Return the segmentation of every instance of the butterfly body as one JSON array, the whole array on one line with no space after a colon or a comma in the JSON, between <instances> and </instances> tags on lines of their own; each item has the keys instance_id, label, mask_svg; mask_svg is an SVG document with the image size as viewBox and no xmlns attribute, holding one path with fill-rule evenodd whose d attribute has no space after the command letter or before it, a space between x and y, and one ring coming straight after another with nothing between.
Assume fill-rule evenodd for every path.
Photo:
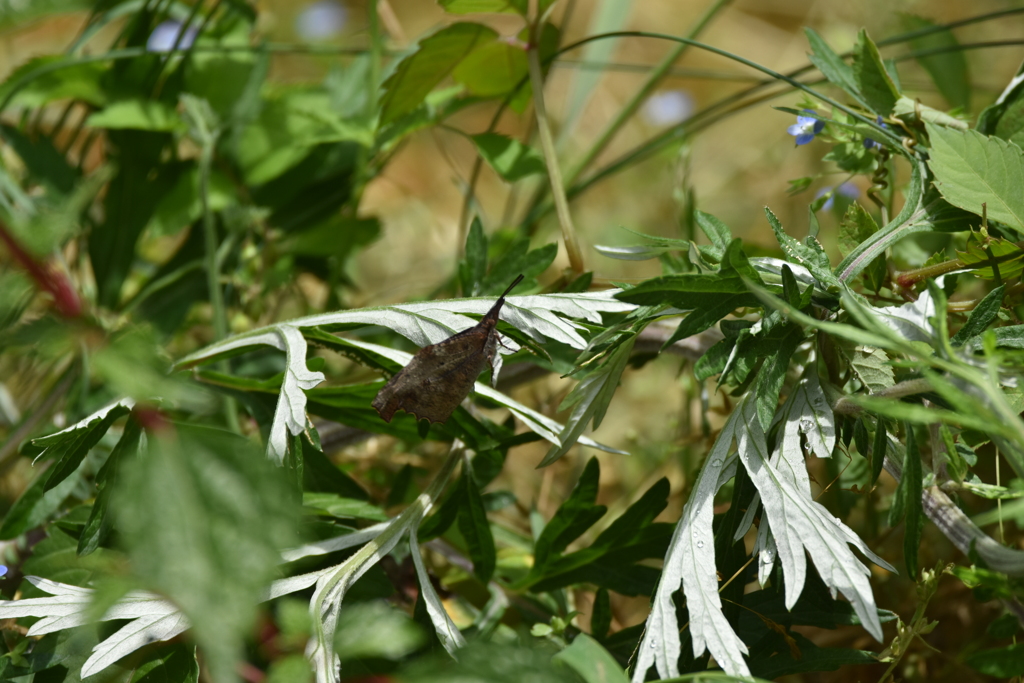
<instances>
[{"instance_id":1,"label":"butterfly body","mask_svg":"<svg viewBox=\"0 0 1024 683\"><path fill-rule=\"evenodd\" d=\"M497 323L506 295L523 277L519 276L499 299L478 324L438 343L421 348L407 365L390 379L375 397L372 405L386 422L390 422L397 410L404 410L419 419L426 419L432 422L445 422L471 391L478 376L492 363L498 342Z\"/></svg>"}]
</instances>

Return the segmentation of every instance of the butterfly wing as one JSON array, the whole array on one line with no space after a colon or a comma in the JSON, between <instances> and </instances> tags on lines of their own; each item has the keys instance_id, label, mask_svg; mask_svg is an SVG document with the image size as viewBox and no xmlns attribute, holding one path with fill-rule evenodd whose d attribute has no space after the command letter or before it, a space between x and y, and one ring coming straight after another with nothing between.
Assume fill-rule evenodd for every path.
<instances>
[{"instance_id":1,"label":"butterfly wing","mask_svg":"<svg viewBox=\"0 0 1024 683\"><path fill-rule=\"evenodd\" d=\"M478 376L490 363L496 348L496 334L492 327L481 329L482 323L439 343L422 348L404 369L392 377L377 395L372 404L386 422L390 422L395 412L400 409L412 414L418 419L427 419L433 422L444 422L470 393Z\"/></svg>"},{"instance_id":2,"label":"butterfly wing","mask_svg":"<svg viewBox=\"0 0 1024 683\"><path fill-rule=\"evenodd\" d=\"M386 422L390 422L397 410L404 410L417 418L438 422L445 422L472 390L477 377L491 364L497 345L496 323L506 294L524 278L521 274L499 299L478 324L439 343L421 348L413 357L408 365L390 379L375 397L372 405Z\"/></svg>"}]
</instances>

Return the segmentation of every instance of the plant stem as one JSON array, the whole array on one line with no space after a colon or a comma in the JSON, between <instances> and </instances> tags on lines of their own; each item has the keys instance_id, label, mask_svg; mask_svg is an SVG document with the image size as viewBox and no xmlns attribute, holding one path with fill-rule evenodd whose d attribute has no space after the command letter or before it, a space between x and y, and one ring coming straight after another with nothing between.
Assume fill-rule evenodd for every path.
<instances>
[{"instance_id":1,"label":"plant stem","mask_svg":"<svg viewBox=\"0 0 1024 683\"><path fill-rule=\"evenodd\" d=\"M206 101L193 98L183 98L187 118L191 126L193 136L200 145L199 172L199 190L203 222L204 244L205 249L204 260L211 307L211 320L214 332L215 342L227 338L228 328L223 293L220 284L220 260L218 256L218 241L215 219L209 204L210 174L216 141L219 134L213 113ZM222 405L227 426L232 431L239 432L240 428L234 399L225 395ZM226 361L220 361L215 367L227 373Z\"/></svg>"},{"instance_id":2,"label":"plant stem","mask_svg":"<svg viewBox=\"0 0 1024 683\"><path fill-rule=\"evenodd\" d=\"M932 384L926 379L919 378L905 381L879 391L871 393L871 397L896 399L928 392L933 390ZM844 397L840 397L832 407L834 412L845 415L858 415L864 412L864 408Z\"/></svg>"},{"instance_id":3,"label":"plant stem","mask_svg":"<svg viewBox=\"0 0 1024 683\"><path fill-rule=\"evenodd\" d=\"M378 89L382 66L383 38L380 31L380 24L377 4L377 0L369 0L367 8L369 21L370 45L370 67L368 71L366 114L371 117L376 113L377 102L374 96Z\"/></svg>"},{"instance_id":4,"label":"plant stem","mask_svg":"<svg viewBox=\"0 0 1024 683\"><path fill-rule=\"evenodd\" d=\"M543 91L543 76L539 59L537 40L532 38L527 55L539 136L548 171L551 189L571 269L577 274L584 272L584 265L570 213L545 106Z\"/></svg>"}]
</instances>

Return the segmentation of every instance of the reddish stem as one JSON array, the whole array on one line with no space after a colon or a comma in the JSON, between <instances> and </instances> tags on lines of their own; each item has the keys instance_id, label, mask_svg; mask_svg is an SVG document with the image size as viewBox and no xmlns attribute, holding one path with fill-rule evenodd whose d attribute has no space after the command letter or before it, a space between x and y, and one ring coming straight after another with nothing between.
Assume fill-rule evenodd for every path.
<instances>
[{"instance_id":1,"label":"reddish stem","mask_svg":"<svg viewBox=\"0 0 1024 683\"><path fill-rule=\"evenodd\" d=\"M55 306L60 314L68 318L79 318L82 314L82 307L80 298L68 279L67 275L51 264L42 264L20 246L10 233L6 225L0 222L0 238L4 242L14 258L21 264L35 282L38 288L49 293L53 298Z\"/></svg>"}]
</instances>

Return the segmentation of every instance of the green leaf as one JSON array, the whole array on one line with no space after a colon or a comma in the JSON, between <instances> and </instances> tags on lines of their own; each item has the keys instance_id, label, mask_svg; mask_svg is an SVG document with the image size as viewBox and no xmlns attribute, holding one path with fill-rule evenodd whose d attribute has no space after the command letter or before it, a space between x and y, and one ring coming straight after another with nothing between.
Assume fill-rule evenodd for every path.
<instances>
[{"instance_id":1,"label":"green leaf","mask_svg":"<svg viewBox=\"0 0 1024 683\"><path fill-rule=\"evenodd\" d=\"M620 246L598 245L594 245L595 250L604 256L618 260L638 261L649 260L655 258L673 251L679 251L679 247L674 246L638 245Z\"/></svg>"},{"instance_id":2,"label":"green leaf","mask_svg":"<svg viewBox=\"0 0 1024 683\"><path fill-rule=\"evenodd\" d=\"M529 251L529 238L522 237L511 244L494 258L493 252L490 271L484 279L480 290L485 293L499 293L505 289L512 280L520 274L524 275L524 281L519 287L524 289L530 286L532 281L549 267L558 254L558 245L553 242ZM498 246L493 238L490 244L491 251Z\"/></svg>"},{"instance_id":3,"label":"green leaf","mask_svg":"<svg viewBox=\"0 0 1024 683\"><path fill-rule=\"evenodd\" d=\"M277 178L306 161L315 147L334 143L351 142L369 148L374 142L372 127L369 121L358 117L342 118L332 100L330 94L321 90L290 90L279 96L262 102L258 118L244 127L238 137L237 154L247 182L253 185L261 185ZM308 184L309 171L302 174Z\"/></svg>"},{"instance_id":4,"label":"green leaf","mask_svg":"<svg viewBox=\"0 0 1024 683\"><path fill-rule=\"evenodd\" d=\"M258 604L271 580L277 575L280 549L295 542L293 527L298 509L280 473L249 440L218 430L174 424L151 436L148 451L135 461L125 464L123 480L113 500L120 530L136 573L147 585L177 603L192 624L194 637L204 652L212 681L233 680L246 635L251 631Z\"/></svg>"},{"instance_id":5,"label":"green leaf","mask_svg":"<svg viewBox=\"0 0 1024 683\"><path fill-rule=\"evenodd\" d=\"M86 120L86 125L93 128L146 130L148 131L183 132L186 126L175 109L161 102L153 100L134 99L114 102L98 112L91 114Z\"/></svg>"},{"instance_id":6,"label":"green leaf","mask_svg":"<svg viewBox=\"0 0 1024 683\"><path fill-rule=\"evenodd\" d=\"M841 256L846 257L851 253L863 242L877 231L878 227L871 215L857 203L853 203L848 207L840 226L838 241L838 246Z\"/></svg>"},{"instance_id":7,"label":"green leaf","mask_svg":"<svg viewBox=\"0 0 1024 683\"><path fill-rule=\"evenodd\" d=\"M784 326L785 332L778 344L775 352L769 355L763 363L759 372L754 390L757 402L757 413L763 429L768 430L778 406L779 396L789 368L790 361L796 349L805 337L802 327L791 323Z\"/></svg>"},{"instance_id":8,"label":"green leaf","mask_svg":"<svg viewBox=\"0 0 1024 683\"><path fill-rule=\"evenodd\" d=\"M377 658L397 660L413 652L425 642L425 635L420 627L402 611L382 601L374 601L345 607L339 615L335 639L336 651L342 660Z\"/></svg>"},{"instance_id":9,"label":"green leaf","mask_svg":"<svg viewBox=\"0 0 1024 683\"><path fill-rule=\"evenodd\" d=\"M79 586L87 586L94 581L99 572L104 572L103 566L109 567L111 557L101 550L91 557L78 557L76 550L76 539L55 525L50 525L47 530L47 536L33 547L33 554L27 558L20 568L25 575L39 576L58 582ZM39 594L32 590L33 596Z\"/></svg>"},{"instance_id":10,"label":"green leaf","mask_svg":"<svg viewBox=\"0 0 1024 683\"><path fill-rule=\"evenodd\" d=\"M959 49L959 43L950 28L938 25L926 18L910 14L904 14L901 21L908 31L918 31L922 29L932 29L926 34L910 39L910 45L913 51L920 52L935 50L948 50L934 54L917 56L916 60L929 74L940 92L952 108L966 111L970 109L970 98L971 90L965 52Z\"/></svg>"},{"instance_id":11,"label":"green leaf","mask_svg":"<svg viewBox=\"0 0 1024 683\"><path fill-rule=\"evenodd\" d=\"M871 110L884 117L889 116L899 96L899 92L885 68L877 47L867 34L866 29L860 29L854 51L852 72L859 91Z\"/></svg>"},{"instance_id":12,"label":"green leaf","mask_svg":"<svg viewBox=\"0 0 1024 683\"><path fill-rule=\"evenodd\" d=\"M767 207L765 207L765 214L783 251L790 262L804 266L824 287L838 286L839 282L832 273L830 264L827 256L820 246L814 247L800 242L786 233L781 223L774 213Z\"/></svg>"},{"instance_id":13,"label":"green leaf","mask_svg":"<svg viewBox=\"0 0 1024 683\"><path fill-rule=\"evenodd\" d=\"M569 544L597 522L606 512L606 506L595 505L601 466L596 458L591 458L587 463L576 485L570 495L546 525L535 543L534 552L534 564L530 572L531 577L542 576L547 564L566 548Z\"/></svg>"},{"instance_id":14,"label":"green leaf","mask_svg":"<svg viewBox=\"0 0 1024 683\"><path fill-rule=\"evenodd\" d=\"M210 406L209 396L203 388L180 373L170 374L166 359L152 330L144 326L127 326L112 335L107 345L94 352L91 361L96 375L104 381L108 389L128 398L144 400L156 396L184 410L204 409ZM131 404L127 399L121 402L120 412L124 410L124 404Z\"/></svg>"},{"instance_id":15,"label":"green leaf","mask_svg":"<svg viewBox=\"0 0 1024 683\"><path fill-rule=\"evenodd\" d=\"M986 630L986 634L993 638L1009 638L1013 637L1021 630L1022 626L1020 622L1014 614L1008 612L990 622Z\"/></svg>"},{"instance_id":16,"label":"green leaf","mask_svg":"<svg viewBox=\"0 0 1024 683\"><path fill-rule=\"evenodd\" d=\"M488 253L488 242L479 217L475 215L467 234L464 259L459 264L460 283L463 295L470 296L476 296L481 294L482 284L486 273Z\"/></svg>"},{"instance_id":17,"label":"green leaf","mask_svg":"<svg viewBox=\"0 0 1024 683\"><path fill-rule=\"evenodd\" d=\"M976 305L967 321L953 337L950 341L953 346L962 346L970 339L981 334L996 319L1006 289L1005 285L1001 285L990 292Z\"/></svg>"},{"instance_id":18,"label":"green leaf","mask_svg":"<svg viewBox=\"0 0 1024 683\"><path fill-rule=\"evenodd\" d=\"M546 467L560 458L575 444L592 419L595 429L599 426L616 391L622 374L627 364L636 339L635 334L616 348L597 370L583 379L563 401L559 409L574 406L571 415L559 436L559 444L552 446L537 467Z\"/></svg>"},{"instance_id":19,"label":"green leaf","mask_svg":"<svg viewBox=\"0 0 1024 683\"><path fill-rule=\"evenodd\" d=\"M869 345L857 345L845 343L839 345L840 350L847 359L853 371L862 384L872 392L888 388L895 384L893 368L885 351L879 348Z\"/></svg>"},{"instance_id":20,"label":"green leaf","mask_svg":"<svg viewBox=\"0 0 1024 683\"><path fill-rule=\"evenodd\" d=\"M861 141L847 141L835 145L830 152L824 156L823 160L835 163L840 169L852 174L870 174L876 167L876 158L870 151L866 149ZM817 203L813 207L818 208ZM823 202L823 198L818 199Z\"/></svg>"},{"instance_id":21,"label":"green leaf","mask_svg":"<svg viewBox=\"0 0 1024 683\"><path fill-rule=\"evenodd\" d=\"M504 95L523 83L528 76L528 64L525 44L516 44L500 39L479 46L463 59L453 71L452 76L455 81L464 85L471 95L487 98Z\"/></svg>"},{"instance_id":22,"label":"green leaf","mask_svg":"<svg viewBox=\"0 0 1024 683\"><path fill-rule=\"evenodd\" d=\"M64 501L79 484L84 473L80 470L75 476L65 478L62 483L50 489L45 488L49 475L49 471L41 473L21 495L7 512L0 527L0 539L7 540L15 538L47 521L60 507ZM85 469L84 464L81 469Z\"/></svg>"},{"instance_id":23,"label":"green leaf","mask_svg":"<svg viewBox=\"0 0 1024 683\"><path fill-rule=\"evenodd\" d=\"M446 12L453 14L488 13L519 13L525 16L526 10L526 0L439 0L439 3Z\"/></svg>"},{"instance_id":24,"label":"green leaf","mask_svg":"<svg viewBox=\"0 0 1024 683\"><path fill-rule=\"evenodd\" d=\"M730 300L738 295L748 295L747 290L741 279L734 277L725 277L719 274L684 273L649 279L630 289L624 291L616 295L617 299L638 305L653 306L668 304L677 308L690 310L699 308L717 300Z\"/></svg>"},{"instance_id":25,"label":"green leaf","mask_svg":"<svg viewBox=\"0 0 1024 683\"><path fill-rule=\"evenodd\" d=\"M88 240L89 256L96 281L97 300L100 305L113 309L120 303L122 286L135 260L135 248L139 235L150 220L160 200L175 185L179 171L178 166L162 163L161 156L170 137L167 133L133 130L111 130L107 135L108 142L119 151L117 175L109 182L103 201L103 222L93 227Z\"/></svg>"},{"instance_id":26,"label":"green leaf","mask_svg":"<svg viewBox=\"0 0 1024 683\"><path fill-rule=\"evenodd\" d=\"M654 484L604 531L597 538L587 550L599 550L609 552L620 546L633 540L632 536L645 527L649 526L668 504L668 496L671 488L668 479L663 477Z\"/></svg>"},{"instance_id":27,"label":"green leaf","mask_svg":"<svg viewBox=\"0 0 1024 683\"><path fill-rule=\"evenodd\" d=\"M878 227L871 215L858 203L852 202L849 207L840 225L839 246L840 251L844 257L851 253L861 244L877 232ZM874 259L861 273L865 286L877 293L884 284L887 273L886 259L883 254Z\"/></svg>"},{"instance_id":28,"label":"green leaf","mask_svg":"<svg viewBox=\"0 0 1024 683\"><path fill-rule=\"evenodd\" d=\"M265 683L308 683L313 680L313 673L309 661L301 654L291 654L278 657L271 662L266 674Z\"/></svg>"},{"instance_id":29,"label":"green leaf","mask_svg":"<svg viewBox=\"0 0 1024 683\"><path fill-rule=\"evenodd\" d=\"M463 505L462 500L465 494L464 488L460 486L450 492L442 504L438 507L437 511L425 520L420 527L418 535L421 541L425 542L431 539L442 535L454 524Z\"/></svg>"},{"instance_id":30,"label":"green leaf","mask_svg":"<svg viewBox=\"0 0 1024 683\"><path fill-rule=\"evenodd\" d=\"M461 479L463 493L458 518L459 530L466 541L473 564L474 573L480 581L486 584L493 575L496 564L496 554L494 540L486 514L486 510L479 490L471 472L466 472Z\"/></svg>"},{"instance_id":31,"label":"green leaf","mask_svg":"<svg viewBox=\"0 0 1024 683\"><path fill-rule=\"evenodd\" d=\"M511 138L495 133L484 133L471 136L480 154L497 173L505 180L509 182L514 182L526 176L545 173L546 169L544 160L538 151Z\"/></svg>"},{"instance_id":32,"label":"green leaf","mask_svg":"<svg viewBox=\"0 0 1024 683\"><path fill-rule=\"evenodd\" d=\"M704 353L695 363L693 372L697 381L702 382L708 378L723 372L736 345L736 340L727 338L719 341Z\"/></svg>"},{"instance_id":33,"label":"green leaf","mask_svg":"<svg viewBox=\"0 0 1024 683\"><path fill-rule=\"evenodd\" d=\"M666 478L657 482L608 527L590 546L548 562L544 572L530 588L534 591L548 591L579 583L594 583L624 594L643 594L643 588L637 590L630 585L647 583L642 576L645 568L636 566L636 562L645 559L662 557L667 549L671 534L671 525L652 522L666 507L670 487Z\"/></svg>"},{"instance_id":34,"label":"green leaf","mask_svg":"<svg viewBox=\"0 0 1024 683\"><path fill-rule=\"evenodd\" d=\"M253 28L251 22L237 21L229 30L218 36L217 46L225 49L219 52L195 51L190 53L188 67L184 73L184 90L189 94L207 101L215 113L224 119L237 117L243 120L252 114L259 105L257 97L266 78L267 68L265 51L252 49L251 38Z\"/></svg>"},{"instance_id":35,"label":"green leaf","mask_svg":"<svg viewBox=\"0 0 1024 683\"><path fill-rule=\"evenodd\" d=\"M334 493L346 498L358 500L366 500L370 497L363 488L328 459L321 449L306 438L302 438L303 469L304 490L309 492Z\"/></svg>"},{"instance_id":36,"label":"green leaf","mask_svg":"<svg viewBox=\"0 0 1024 683\"><path fill-rule=\"evenodd\" d=\"M965 658L965 663L982 674L1008 680L1012 678L1024 675L1024 643L1016 643L1005 647L982 650L974 653Z\"/></svg>"},{"instance_id":37,"label":"green leaf","mask_svg":"<svg viewBox=\"0 0 1024 683\"><path fill-rule=\"evenodd\" d=\"M962 581L964 585L971 589L979 599L986 601L998 598L1003 599L1013 599L1019 591L1014 585L1018 581L1013 577L1009 576L1003 571L984 568L975 564L969 567L965 566L955 566L951 568L950 572Z\"/></svg>"},{"instance_id":38,"label":"green leaf","mask_svg":"<svg viewBox=\"0 0 1024 683\"><path fill-rule=\"evenodd\" d=\"M1016 145L997 138L989 137L972 130L962 131L926 123L932 147L929 166L935 176L935 185L949 203L978 215L982 214L982 203L987 204L987 217L1001 222L1024 234L1024 198L1018 190L1024 183L1024 152Z\"/></svg>"},{"instance_id":39,"label":"green leaf","mask_svg":"<svg viewBox=\"0 0 1024 683\"><path fill-rule=\"evenodd\" d=\"M970 268L975 276L984 279L991 280L996 279L996 271L1000 280L1018 277L1024 270L1024 250L1012 242L1001 238L984 237L976 233L972 233L968 238L965 251L957 251L957 256L964 266Z\"/></svg>"},{"instance_id":40,"label":"green leaf","mask_svg":"<svg viewBox=\"0 0 1024 683\"><path fill-rule=\"evenodd\" d=\"M904 95L900 97L893 109L893 116L900 118L907 122L922 122L926 121L940 125L965 130L970 127L967 122L944 112L923 104L917 99L912 99ZM979 132L991 133L979 128Z\"/></svg>"},{"instance_id":41,"label":"green leaf","mask_svg":"<svg viewBox=\"0 0 1024 683\"><path fill-rule=\"evenodd\" d=\"M918 577L918 555L924 526L926 519L922 501L923 485L923 469L920 449L917 442L913 424L907 421L904 425L906 436L906 456L904 460L903 478L898 486L902 487L906 481L906 508L904 538L905 563L910 577Z\"/></svg>"},{"instance_id":42,"label":"green leaf","mask_svg":"<svg viewBox=\"0 0 1024 683\"><path fill-rule=\"evenodd\" d=\"M160 200L147 226L152 235L157 237L174 235L195 222L202 216L203 207L199 184L199 172L197 164L190 164L183 168L174 185ZM209 180L208 207L213 212L221 211L238 202L231 181L223 172L212 168Z\"/></svg>"},{"instance_id":43,"label":"green leaf","mask_svg":"<svg viewBox=\"0 0 1024 683\"><path fill-rule=\"evenodd\" d=\"M400 61L390 77L383 84L384 95L380 104L381 111L379 125L384 126L415 110L435 86L439 84L464 58L481 45L496 39L498 35L496 31L480 24L460 22L451 25L420 41L417 50Z\"/></svg>"},{"instance_id":44,"label":"green leaf","mask_svg":"<svg viewBox=\"0 0 1024 683\"><path fill-rule=\"evenodd\" d=\"M906 448L903 466L903 473L894 497L888 520L889 526L896 526L901 519L905 519L904 545L905 561L909 576L916 577L918 553L925 518L921 500L922 490L922 469L921 456L914 432L914 425L910 422L904 423L906 435Z\"/></svg>"},{"instance_id":45,"label":"green leaf","mask_svg":"<svg viewBox=\"0 0 1024 683\"><path fill-rule=\"evenodd\" d=\"M341 518L364 519L374 521L388 521L388 516L380 508L363 500L346 498L335 493L317 493L305 492L302 497L302 503L304 507L313 509L315 513Z\"/></svg>"},{"instance_id":46,"label":"green leaf","mask_svg":"<svg viewBox=\"0 0 1024 683\"><path fill-rule=\"evenodd\" d=\"M994 125L988 126L991 130L982 128L984 114L979 118L978 131L988 134L1013 142L1019 146L1024 145L1024 88L1019 84L1023 81L1018 80L1017 85L1002 103L994 104L989 108L1001 110Z\"/></svg>"},{"instance_id":47,"label":"green leaf","mask_svg":"<svg viewBox=\"0 0 1024 683\"><path fill-rule=\"evenodd\" d=\"M737 308L760 305L759 298L748 290L747 283L762 284L760 276L750 264L742 250L740 240L734 240L725 252L719 272L710 274L687 273L660 277L645 281L636 287L616 294L617 299L642 305L668 304L678 308L691 311L662 348L669 346L677 340L704 331Z\"/></svg>"},{"instance_id":48,"label":"green leaf","mask_svg":"<svg viewBox=\"0 0 1024 683\"><path fill-rule=\"evenodd\" d=\"M45 445L46 449L39 457L53 458L56 462L48 472L48 476L44 490L48 491L59 484L77 469L91 448L96 445L112 424L116 420L131 411L128 406L119 403L110 408L88 417L72 427L45 438L33 440L35 446Z\"/></svg>"},{"instance_id":49,"label":"green leaf","mask_svg":"<svg viewBox=\"0 0 1024 683\"><path fill-rule=\"evenodd\" d=\"M40 181L60 193L65 195L71 193L80 175L78 171L71 166L66 156L57 151L53 138L38 132L32 135L27 135L17 128L6 124L0 124L0 132L4 141L21 158L31 178ZM37 253L47 253L57 245L48 245L48 249L43 252L33 249Z\"/></svg>"},{"instance_id":50,"label":"green leaf","mask_svg":"<svg viewBox=\"0 0 1024 683\"><path fill-rule=\"evenodd\" d=\"M839 87L864 106L869 108L860 92L853 69L836 53L830 47L820 35L811 28L805 27L804 31L812 50L809 59L830 82Z\"/></svg>"},{"instance_id":51,"label":"green leaf","mask_svg":"<svg viewBox=\"0 0 1024 683\"><path fill-rule=\"evenodd\" d=\"M875 430L871 450L871 484L874 485L880 475L884 465L884 458L887 451L888 441L888 437L884 419L880 415L876 422Z\"/></svg>"},{"instance_id":52,"label":"green leaf","mask_svg":"<svg viewBox=\"0 0 1024 683\"><path fill-rule=\"evenodd\" d=\"M16 93L11 103L30 109L39 108L55 100L80 100L94 106L103 106L107 96L103 87L103 79L110 65L100 62L79 62L77 58L60 55L48 55L31 59L6 76L0 87L0 100L6 99L23 79L32 77ZM44 69L48 72L31 77L32 73Z\"/></svg>"},{"instance_id":53,"label":"green leaf","mask_svg":"<svg viewBox=\"0 0 1024 683\"><path fill-rule=\"evenodd\" d=\"M74 683L81 680L79 673L92 650L99 642L99 626L92 624L48 634L33 645L32 649L26 656L29 671L36 672L31 680L46 683ZM125 670L119 667L111 673L125 675ZM126 678L116 679L117 683L122 683Z\"/></svg>"},{"instance_id":54,"label":"green leaf","mask_svg":"<svg viewBox=\"0 0 1024 683\"><path fill-rule=\"evenodd\" d=\"M995 336L995 346L1003 348L1020 349L1024 349L1024 325L1013 325L1015 326L997 327L989 333ZM969 347L975 351L980 349L982 345L980 338L975 338L970 341Z\"/></svg>"},{"instance_id":55,"label":"green leaf","mask_svg":"<svg viewBox=\"0 0 1024 683\"><path fill-rule=\"evenodd\" d=\"M699 210L694 215L697 224L712 243L712 247L708 250L715 256L715 262L719 262L724 258L725 250L732 241L733 237L730 230L726 224L714 216Z\"/></svg>"},{"instance_id":56,"label":"green leaf","mask_svg":"<svg viewBox=\"0 0 1024 683\"><path fill-rule=\"evenodd\" d=\"M109 502L113 491L116 487L122 460L137 457L139 446L142 436L142 427L136 419L128 418L122 435L95 478L98 491L88 519L79 539L78 555L86 555L92 553L105 541L113 528L113 516L109 510Z\"/></svg>"},{"instance_id":57,"label":"green leaf","mask_svg":"<svg viewBox=\"0 0 1024 683\"><path fill-rule=\"evenodd\" d=\"M925 185L924 178L928 175L923 161L913 156L910 183L904 191L906 200L900 212L890 223L892 227L887 230L878 232L842 261L834 272L845 282L854 277L876 257L880 255L898 239L920 232L930 232L935 228L927 222L914 220L922 206L925 195Z\"/></svg>"},{"instance_id":58,"label":"green leaf","mask_svg":"<svg viewBox=\"0 0 1024 683\"><path fill-rule=\"evenodd\" d=\"M553 660L562 662L572 669L587 683L628 683L629 680L622 668L611 654L595 640L586 634L581 632L573 641L571 645L554 656Z\"/></svg>"}]
</instances>

